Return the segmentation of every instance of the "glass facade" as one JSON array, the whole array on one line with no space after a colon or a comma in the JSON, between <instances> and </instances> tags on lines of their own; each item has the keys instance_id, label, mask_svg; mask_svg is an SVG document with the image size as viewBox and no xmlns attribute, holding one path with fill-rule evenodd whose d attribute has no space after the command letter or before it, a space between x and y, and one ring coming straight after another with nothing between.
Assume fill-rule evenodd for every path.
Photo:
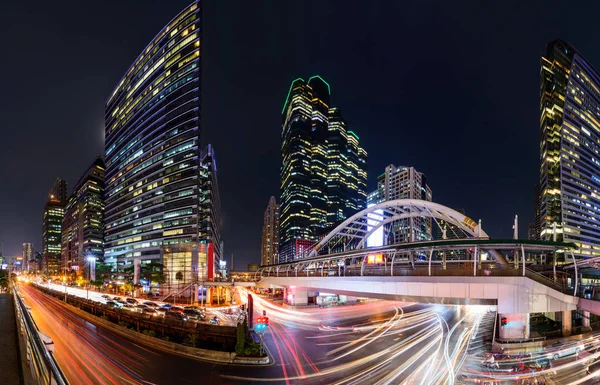
<instances>
[{"instance_id":1,"label":"glass facade","mask_svg":"<svg viewBox=\"0 0 600 385\"><path fill-rule=\"evenodd\" d=\"M199 2L193 2L161 30L129 68L106 102L105 117L105 159L106 165L104 254L106 263L111 263L120 272L134 264L133 260L139 258L142 263L161 262L162 247L192 244L193 254L197 253L199 189L200 89L201 70L200 51L201 18ZM185 265L195 267L197 256Z\"/></svg>"},{"instance_id":2,"label":"glass facade","mask_svg":"<svg viewBox=\"0 0 600 385\"><path fill-rule=\"evenodd\" d=\"M200 203L199 232L199 263L203 268L202 270L207 278L212 278L220 271L220 263L223 258L223 242L221 234L222 224L220 197L217 176L216 158L214 149L212 145L208 144L201 154L200 180L201 184Z\"/></svg>"},{"instance_id":3,"label":"glass facade","mask_svg":"<svg viewBox=\"0 0 600 385\"><path fill-rule=\"evenodd\" d=\"M539 209L540 237L547 240L557 239L575 243L577 247L575 255L581 257L600 256L600 151L600 77L596 71L574 48L564 41L557 40L549 43L546 48L546 55L541 59L540 116L540 191L541 195Z\"/></svg>"},{"instance_id":4,"label":"glass facade","mask_svg":"<svg viewBox=\"0 0 600 385\"><path fill-rule=\"evenodd\" d=\"M104 206L103 197L104 189L105 167L103 160L98 157L76 184L66 206L62 226L62 271L73 270L89 279L90 270L84 271L89 264L88 257L103 259L103 216Z\"/></svg>"},{"instance_id":5,"label":"glass facade","mask_svg":"<svg viewBox=\"0 0 600 385\"><path fill-rule=\"evenodd\" d=\"M319 76L313 76L307 81L299 78L293 81L282 111L281 180L280 242L279 261L282 262L299 257L299 250L303 250L327 228L345 219L353 213L366 207L367 153L359 144L359 137L353 132L348 130L339 108L330 107L330 86Z\"/></svg>"}]
</instances>

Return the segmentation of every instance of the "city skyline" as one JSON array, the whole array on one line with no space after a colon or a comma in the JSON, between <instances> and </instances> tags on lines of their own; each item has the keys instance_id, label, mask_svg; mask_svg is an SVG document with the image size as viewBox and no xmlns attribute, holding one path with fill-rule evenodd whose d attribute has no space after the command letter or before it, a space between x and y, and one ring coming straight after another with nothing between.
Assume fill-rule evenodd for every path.
<instances>
[{"instance_id":1,"label":"city skyline","mask_svg":"<svg viewBox=\"0 0 600 385\"><path fill-rule=\"evenodd\" d=\"M341 27L339 34L349 32L348 16L362 15L371 27L362 39L357 34L352 43L342 42L335 52L339 59L300 60L297 65L284 57L272 64L254 58L248 62L249 69L232 72L229 62L250 50L233 36L249 24L242 23L230 32L218 26L221 15L227 14L225 7L208 3L202 12L217 15L204 28L213 31L206 38L206 49L213 55L206 67L208 90L217 96L207 102L207 123L203 123L206 136L220 151L220 180L225 221L224 240L233 239L236 234L248 231L224 249L226 260L234 252L239 263L258 262L260 254L260 232L265 199L277 194L279 113L290 80L307 73L319 73L335 87L335 105L344 106L344 116L359 133L370 158L368 191L372 190L377 171L391 163L414 166L426 174L439 202L452 207L464 207L467 214L483 221L483 226L494 238L511 237L512 216L517 213L521 219L521 237L533 216L531 193L538 174L538 122L539 60L548 41L560 36L575 46L593 64L600 64L600 56L583 30L577 31L576 26L548 25L547 21L556 11L534 10L523 6L522 15L510 15L509 19L518 31L533 22L533 33L525 39L493 38L486 48L478 46L477 32L486 31L488 26L472 22L468 31L452 31L452 41L464 40L464 44L444 44L438 53L452 55L455 62L436 70L438 79L448 79L452 86L444 89L451 104L438 104L439 115L449 114L451 119L427 115L423 106L415 111L429 118L424 124L410 117L417 99L430 96L422 90L433 89L434 80L425 78L426 73L435 73L430 54L421 47L435 43L437 34L449 25L444 23L418 42L409 42L408 47L419 57L415 63L397 67L404 55L390 53L385 46L399 34L384 22L376 27L374 20L388 9L366 12L361 8L334 14L331 22ZM41 245L40 214L48 187L56 177L63 177L72 186L93 154L102 152L103 102L127 67L161 26L190 2L174 2L170 4L126 5L122 16L117 16L116 4L104 4L105 10L93 9L100 15L110 15L111 28L94 19L98 32L89 32L81 41L63 45L63 31L50 28L47 32L61 50L77 48L82 55L94 55L85 49L87 41L97 41L103 53L110 46L112 56L84 71L71 66L66 89L78 99L47 97L42 105L42 114L49 117L46 129L56 140L33 128L40 124L21 114L19 124L11 111L7 112L7 126L21 128L8 134L18 148L33 134L35 167L40 169L39 177L28 179L33 162L15 163L19 160L9 147L0 155L3 162L2 180L20 195L5 191L1 208L0 239L5 242L5 255L18 255L23 241ZM255 99L265 101L247 106L246 88L240 88L246 75L267 76L270 80ZM283 38L270 37L256 57L271 57L270 49L287 47ZM41 7L37 12L63 13L72 20L82 19L83 8L62 9L60 4L54 11ZM289 26L269 22L257 31L264 39L269 31L293 29L300 20L292 19ZM411 149L415 141L430 140L431 160ZM508 156L491 146L475 146L481 135L520 157ZM236 183L260 185L241 203ZM467 52L486 64L486 69L476 67L460 54ZM51 99L64 100L74 106L68 115ZM509 107L513 115L496 123L493 118ZM292 14L287 5L277 5L271 13ZM455 154L462 151L478 159L478 165ZM248 6L241 14L258 16L263 7L253 10ZM455 173L447 173L447 159L454 156ZM138 31L133 33L125 20L134 17ZM365 95L377 102L364 107L359 100ZM498 92L512 96L510 103L492 95ZM252 130L239 131L240 122L251 122ZM301 10L301 15L320 8L314 3ZM309 46L310 35L297 41L301 48ZM241 119L221 113L234 107ZM324 42L314 45L316 52L326 52ZM432 12L436 18L448 11L442 7ZM503 49L515 53L499 58L497 53ZM59 71L48 79L51 84L61 78ZM405 27L408 32L423 20L417 20ZM436 129L449 121L453 124L449 130ZM469 76L458 70L465 64L471 71ZM266 138L261 145L254 144L253 137ZM324 6L322 19L334 6ZM234 135L240 135L236 143L227 142ZM459 8L452 14L456 19L464 9ZM241 160L256 159L255 166ZM352 58L365 59L351 65ZM503 74L501 68L514 68ZM350 67L346 69L339 67L342 62ZM477 198L466 197L473 191ZM340 37L333 31L331 38Z\"/></svg>"}]
</instances>

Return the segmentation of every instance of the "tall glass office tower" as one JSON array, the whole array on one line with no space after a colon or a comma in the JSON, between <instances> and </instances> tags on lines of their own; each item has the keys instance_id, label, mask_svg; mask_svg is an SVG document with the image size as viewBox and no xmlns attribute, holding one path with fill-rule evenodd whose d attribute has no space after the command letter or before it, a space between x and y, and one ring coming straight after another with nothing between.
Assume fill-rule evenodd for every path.
<instances>
[{"instance_id":1,"label":"tall glass office tower","mask_svg":"<svg viewBox=\"0 0 600 385\"><path fill-rule=\"evenodd\" d=\"M187 7L162 29L127 70L106 102L105 117L106 151L105 204L105 263L114 263L119 271L131 266L137 258L142 264L161 259L164 254L177 250L177 256L185 259L185 278L197 273L199 182L200 91L201 63L200 57L201 17L199 2L196 1ZM176 274L181 267L171 263L169 274Z\"/></svg>"},{"instance_id":2,"label":"tall glass office tower","mask_svg":"<svg viewBox=\"0 0 600 385\"><path fill-rule=\"evenodd\" d=\"M546 48L546 55L541 59L540 116L541 137L540 148L540 191L541 195L539 213L541 239L551 240L555 237L559 240L574 242L577 246L576 256L583 257L600 256L600 76L587 60L570 45L563 41L558 40L549 43Z\"/></svg>"},{"instance_id":3,"label":"tall glass office tower","mask_svg":"<svg viewBox=\"0 0 600 385\"><path fill-rule=\"evenodd\" d=\"M359 137L353 131L349 131L339 108L330 107L330 85L319 76L313 76L307 81L300 78L293 81L287 96L282 112L281 177L280 245L279 262L296 259L309 249L320 233L366 206L367 153L359 144Z\"/></svg>"}]
</instances>

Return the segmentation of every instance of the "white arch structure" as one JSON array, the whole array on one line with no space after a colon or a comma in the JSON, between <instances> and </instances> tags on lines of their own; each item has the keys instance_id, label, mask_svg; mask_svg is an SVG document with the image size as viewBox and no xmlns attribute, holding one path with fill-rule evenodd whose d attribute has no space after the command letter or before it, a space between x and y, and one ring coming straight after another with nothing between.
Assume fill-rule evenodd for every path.
<instances>
[{"instance_id":1,"label":"white arch structure","mask_svg":"<svg viewBox=\"0 0 600 385\"><path fill-rule=\"evenodd\" d=\"M410 199L400 199L383 202L369 207L351 216L333 230L313 247L307 257L315 257L322 247L326 246L328 242L335 238L339 241L341 236L344 248L350 240L361 239L355 249L365 248L366 239L378 229L387 224L395 221L413 217L429 217L435 221L442 220L457 227L469 237L490 239L488 235L480 228L479 224L467 216L457 211L442 205L429 201Z\"/></svg>"}]
</instances>

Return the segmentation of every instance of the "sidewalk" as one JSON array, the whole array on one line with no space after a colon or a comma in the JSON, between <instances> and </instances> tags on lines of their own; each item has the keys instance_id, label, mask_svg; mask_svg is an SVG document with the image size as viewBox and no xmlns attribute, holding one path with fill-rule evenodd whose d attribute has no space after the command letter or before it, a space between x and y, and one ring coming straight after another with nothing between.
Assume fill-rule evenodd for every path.
<instances>
[{"instance_id":1,"label":"sidewalk","mask_svg":"<svg viewBox=\"0 0 600 385\"><path fill-rule=\"evenodd\" d=\"M12 295L7 293L1 293L0 296L0 384L11 385L15 385L22 384L22 378L20 369L19 354L20 353L17 344L17 330Z\"/></svg>"}]
</instances>

